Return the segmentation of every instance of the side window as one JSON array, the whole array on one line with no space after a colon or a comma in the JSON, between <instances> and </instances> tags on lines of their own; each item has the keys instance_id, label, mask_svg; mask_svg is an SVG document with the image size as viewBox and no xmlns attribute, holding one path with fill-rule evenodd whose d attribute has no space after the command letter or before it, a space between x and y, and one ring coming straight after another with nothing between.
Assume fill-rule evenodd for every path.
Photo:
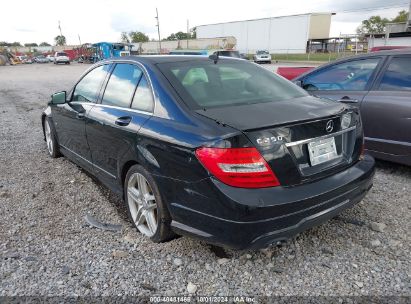
<instances>
[{"instance_id":1,"label":"side window","mask_svg":"<svg viewBox=\"0 0 411 304\"><path fill-rule=\"evenodd\" d=\"M387 69L384 73L383 77L380 84L379 90L394 91L407 91L411 90L411 57L393 57Z\"/></svg>"},{"instance_id":2,"label":"side window","mask_svg":"<svg viewBox=\"0 0 411 304\"><path fill-rule=\"evenodd\" d=\"M378 64L381 58L371 58L369 59L356 60L334 65L306 77L303 81L303 88L309 91L322 90L344 90L348 91L351 90L360 91L365 90L366 86Z\"/></svg>"},{"instance_id":3,"label":"side window","mask_svg":"<svg viewBox=\"0 0 411 304\"><path fill-rule=\"evenodd\" d=\"M131 101L136 86L142 75L142 71L136 66L131 64L117 64L114 69L107 84L102 101L102 104L129 108Z\"/></svg>"},{"instance_id":4,"label":"side window","mask_svg":"<svg viewBox=\"0 0 411 304\"><path fill-rule=\"evenodd\" d=\"M109 69L110 65L103 65L96 68L91 71L81 79L74 89L72 101L91 102L96 102L98 93L101 87L101 85L107 74Z\"/></svg>"},{"instance_id":5,"label":"side window","mask_svg":"<svg viewBox=\"0 0 411 304\"><path fill-rule=\"evenodd\" d=\"M143 75L138 85L137 89L133 98L132 106L130 106L134 109L148 112L152 112L154 108L154 103L152 93L147 81L146 77Z\"/></svg>"}]
</instances>

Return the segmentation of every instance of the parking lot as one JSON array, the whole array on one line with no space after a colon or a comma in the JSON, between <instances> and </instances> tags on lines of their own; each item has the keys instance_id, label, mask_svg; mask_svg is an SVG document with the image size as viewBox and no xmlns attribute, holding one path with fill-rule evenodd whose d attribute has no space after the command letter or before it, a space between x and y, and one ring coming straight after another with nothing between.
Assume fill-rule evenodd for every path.
<instances>
[{"instance_id":1,"label":"parking lot","mask_svg":"<svg viewBox=\"0 0 411 304\"><path fill-rule=\"evenodd\" d=\"M358 295L411 296L410 232L411 228L411 168L385 162L378 162L374 186L363 201L348 211L320 226L306 231L282 246L258 251L240 251L226 250L226 256L202 242L184 237L156 245L140 235L128 220L122 201L81 169L63 157L54 160L48 156L42 134L40 116L52 92L68 89L90 65L74 64L68 65L38 64L0 67L0 296L23 295L73 296L80 295L174 295L188 294L187 286L196 295L244 295L255 296L288 295L308 295L353 296ZM122 225L122 232L113 232L90 227L83 218L89 213L103 222ZM279 64L263 66L274 71Z\"/></svg>"}]
</instances>

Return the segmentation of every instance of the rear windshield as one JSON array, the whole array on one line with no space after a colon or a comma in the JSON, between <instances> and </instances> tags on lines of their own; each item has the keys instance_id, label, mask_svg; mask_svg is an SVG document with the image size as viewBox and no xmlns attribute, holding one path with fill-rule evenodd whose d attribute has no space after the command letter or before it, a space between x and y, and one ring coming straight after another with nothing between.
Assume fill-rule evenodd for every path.
<instances>
[{"instance_id":1,"label":"rear windshield","mask_svg":"<svg viewBox=\"0 0 411 304\"><path fill-rule=\"evenodd\" d=\"M261 51L257 51L257 55L269 54L268 51L263 51L265 50Z\"/></svg>"},{"instance_id":2,"label":"rear windshield","mask_svg":"<svg viewBox=\"0 0 411 304\"><path fill-rule=\"evenodd\" d=\"M67 56L67 54L63 52L59 52L58 54L57 52L57 56Z\"/></svg>"},{"instance_id":3,"label":"rear windshield","mask_svg":"<svg viewBox=\"0 0 411 304\"><path fill-rule=\"evenodd\" d=\"M291 99L306 96L306 92L288 81L267 70L256 65L243 60L225 59L220 59L215 65L213 60L189 61L157 64L160 69L186 103L193 109L201 109L248 104L265 103Z\"/></svg>"}]
</instances>

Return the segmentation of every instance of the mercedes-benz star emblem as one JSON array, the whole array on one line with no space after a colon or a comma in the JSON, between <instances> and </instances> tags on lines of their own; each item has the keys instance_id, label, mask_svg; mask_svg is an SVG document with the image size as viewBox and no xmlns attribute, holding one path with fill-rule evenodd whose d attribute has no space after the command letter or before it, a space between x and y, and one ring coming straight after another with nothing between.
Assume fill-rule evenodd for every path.
<instances>
[{"instance_id":1,"label":"mercedes-benz star emblem","mask_svg":"<svg viewBox=\"0 0 411 304\"><path fill-rule=\"evenodd\" d=\"M334 123L333 120L329 120L326 125L326 126L325 130L329 133L331 133L332 132L334 127Z\"/></svg>"}]
</instances>

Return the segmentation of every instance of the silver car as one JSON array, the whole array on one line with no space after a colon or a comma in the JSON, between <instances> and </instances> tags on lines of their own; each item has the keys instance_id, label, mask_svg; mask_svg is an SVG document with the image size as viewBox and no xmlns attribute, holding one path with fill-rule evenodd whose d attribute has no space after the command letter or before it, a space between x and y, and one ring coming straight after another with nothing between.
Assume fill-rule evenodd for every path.
<instances>
[{"instance_id":1,"label":"silver car","mask_svg":"<svg viewBox=\"0 0 411 304\"><path fill-rule=\"evenodd\" d=\"M271 57L270 53L266 50L258 50L254 56L253 57L254 62L259 63L270 63L271 65Z\"/></svg>"}]
</instances>

